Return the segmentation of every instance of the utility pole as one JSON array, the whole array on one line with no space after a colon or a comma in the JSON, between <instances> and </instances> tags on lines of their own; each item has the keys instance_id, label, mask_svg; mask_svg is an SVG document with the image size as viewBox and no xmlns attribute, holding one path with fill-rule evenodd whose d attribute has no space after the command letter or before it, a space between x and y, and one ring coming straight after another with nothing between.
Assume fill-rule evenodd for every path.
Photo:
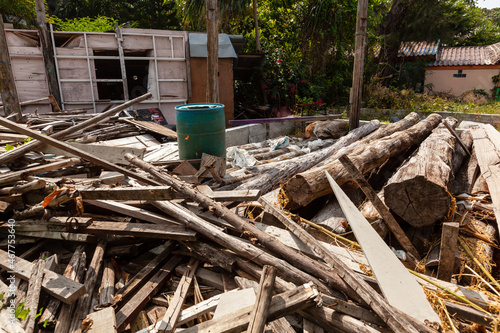
<instances>
[{"instance_id":1,"label":"utility pole","mask_svg":"<svg viewBox=\"0 0 500 333\"><path fill-rule=\"evenodd\" d=\"M206 4L207 18L206 22L207 30L207 103L218 103L219 101L218 59L218 9L217 0L206 0Z\"/></svg>"},{"instance_id":2,"label":"utility pole","mask_svg":"<svg viewBox=\"0 0 500 333\"><path fill-rule=\"evenodd\" d=\"M349 129L352 130L359 127L359 117L362 98L364 61L365 59L365 49L367 33L367 14L368 0L358 0L356 29L355 50L353 77L353 82L351 92L351 104L349 120Z\"/></svg>"},{"instance_id":3,"label":"utility pole","mask_svg":"<svg viewBox=\"0 0 500 333\"><path fill-rule=\"evenodd\" d=\"M43 56L49 91L50 95L54 96L58 105L61 105L60 92L56 73L52 42L47 27L46 17L44 4L43 0L35 0L36 10L37 23L39 32L40 44Z\"/></svg>"},{"instance_id":4,"label":"utility pole","mask_svg":"<svg viewBox=\"0 0 500 333\"><path fill-rule=\"evenodd\" d=\"M5 116L16 115L16 120L20 120L22 117L21 109L11 65L7 42L5 29L2 16L0 14L0 88L0 92L4 107Z\"/></svg>"}]
</instances>

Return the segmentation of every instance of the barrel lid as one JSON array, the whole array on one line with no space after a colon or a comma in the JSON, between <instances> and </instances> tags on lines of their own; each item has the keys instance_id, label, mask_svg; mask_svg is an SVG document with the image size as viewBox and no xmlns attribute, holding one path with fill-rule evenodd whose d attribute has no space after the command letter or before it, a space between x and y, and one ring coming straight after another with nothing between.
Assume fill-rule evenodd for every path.
<instances>
[{"instance_id":1,"label":"barrel lid","mask_svg":"<svg viewBox=\"0 0 500 333\"><path fill-rule=\"evenodd\" d=\"M213 103L191 103L193 104L188 104L180 105L175 107L176 110L199 110L217 108L222 108L225 106L223 104Z\"/></svg>"}]
</instances>

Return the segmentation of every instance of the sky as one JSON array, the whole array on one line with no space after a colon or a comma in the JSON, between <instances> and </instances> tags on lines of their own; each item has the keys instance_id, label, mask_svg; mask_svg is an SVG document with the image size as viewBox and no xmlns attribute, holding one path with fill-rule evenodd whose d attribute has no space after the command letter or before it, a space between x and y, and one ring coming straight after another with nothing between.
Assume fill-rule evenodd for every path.
<instances>
[{"instance_id":1,"label":"sky","mask_svg":"<svg viewBox=\"0 0 500 333\"><path fill-rule=\"evenodd\" d=\"M477 5L482 8L486 8L490 9L500 7L500 0L477 0Z\"/></svg>"}]
</instances>

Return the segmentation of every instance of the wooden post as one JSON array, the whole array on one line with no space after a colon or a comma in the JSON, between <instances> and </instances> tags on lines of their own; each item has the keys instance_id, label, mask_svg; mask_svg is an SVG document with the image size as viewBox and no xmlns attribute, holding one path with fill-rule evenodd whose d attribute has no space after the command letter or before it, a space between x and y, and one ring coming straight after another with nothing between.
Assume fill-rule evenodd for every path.
<instances>
[{"instance_id":1,"label":"wooden post","mask_svg":"<svg viewBox=\"0 0 500 333\"><path fill-rule=\"evenodd\" d=\"M257 4L257 0L253 0L253 9L254 19L255 29L256 47L256 51L259 52L261 51L260 38L260 36L258 24L258 19Z\"/></svg>"},{"instance_id":2,"label":"wooden post","mask_svg":"<svg viewBox=\"0 0 500 333\"><path fill-rule=\"evenodd\" d=\"M365 48L367 33L367 14L368 0L358 0L355 46L355 51L353 75L353 81L351 93L351 106L349 120L349 129L351 130L359 127L359 118L362 96L363 79Z\"/></svg>"},{"instance_id":3,"label":"wooden post","mask_svg":"<svg viewBox=\"0 0 500 333\"><path fill-rule=\"evenodd\" d=\"M446 281L450 281L453 273L458 236L459 228L459 223L453 222L443 222L442 232L439 263L438 270L438 279Z\"/></svg>"},{"instance_id":4,"label":"wooden post","mask_svg":"<svg viewBox=\"0 0 500 333\"><path fill-rule=\"evenodd\" d=\"M218 7L217 0L206 0L206 4L207 18L206 22L207 30L207 102L212 103L219 103L218 61Z\"/></svg>"},{"instance_id":5,"label":"wooden post","mask_svg":"<svg viewBox=\"0 0 500 333\"><path fill-rule=\"evenodd\" d=\"M269 307L273 294L274 284L276 276L277 271L275 267L267 265L264 265L256 301L250 318L248 327L247 332L252 333L262 333L266 324Z\"/></svg>"},{"instance_id":6,"label":"wooden post","mask_svg":"<svg viewBox=\"0 0 500 333\"><path fill-rule=\"evenodd\" d=\"M40 44L42 51L49 90L49 94L54 97L58 105L62 105L61 104L60 96L61 97L56 73L52 42L48 32L47 27L46 17L44 4L43 0L35 0L37 20L37 23L39 32Z\"/></svg>"},{"instance_id":7,"label":"wooden post","mask_svg":"<svg viewBox=\"0 0 500 333\"><path fill-rule=\"evenodd\" d=\"M114 285L115 283L115 274L112 262L109 260L107 260L104 265L104 268L102 276L102 281L100 291L99 308L102 308L110 306L113 304L113 300L115 289Z\"/></svg>"},{"instance_id":8,"label":"wooden post","mask_svg":"<svg viewBox=\"0 0 500 333\"><path fill-rule=\"evenodd\" d=\"M11 64L4 25L2 17L0 17L0 50L2 50L0 53L0 91L5 110L5 117L13 114L17 114L17 119L21 119L22 115L18 96Z\"/></svg>"}]
</instances>

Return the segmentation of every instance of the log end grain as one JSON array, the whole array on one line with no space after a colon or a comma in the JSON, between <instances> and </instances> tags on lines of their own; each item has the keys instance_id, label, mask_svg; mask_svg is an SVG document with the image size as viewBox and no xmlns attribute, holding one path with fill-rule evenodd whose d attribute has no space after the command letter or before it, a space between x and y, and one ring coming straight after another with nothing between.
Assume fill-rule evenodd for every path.
<instances>
[{"instance_id":1,"label":"log end grain","mask_svg":"<svg viewBox=\"0 0 500 333\"><path fill-rule=\"evenodd\" d=\"M427 180L425 176L420 176L401 182L387 185L384 190L385 202L394 212L414 227L421 227L433 224L447 215L451 206L452 201L452 197L446 188Z\"/></svg>"}]
</instances>

